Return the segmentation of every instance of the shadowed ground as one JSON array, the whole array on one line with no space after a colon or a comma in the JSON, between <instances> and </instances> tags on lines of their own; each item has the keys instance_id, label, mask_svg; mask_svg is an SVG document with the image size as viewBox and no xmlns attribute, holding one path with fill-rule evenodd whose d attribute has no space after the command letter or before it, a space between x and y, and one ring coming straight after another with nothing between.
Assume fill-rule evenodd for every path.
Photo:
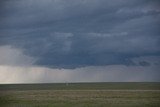
<instances>
[{"instance_id":1,"label":"shadowed ground","mask_svg":"<svg viewBox=\"0 0 160 107\"><path fill-rule=\"evenodd\" d=\"M67 85L65 84L34 84L12 85L0 85L0 105L6 107L160 107L160 83L76 83L71 83Z\"/></svg>"}]
</instances>

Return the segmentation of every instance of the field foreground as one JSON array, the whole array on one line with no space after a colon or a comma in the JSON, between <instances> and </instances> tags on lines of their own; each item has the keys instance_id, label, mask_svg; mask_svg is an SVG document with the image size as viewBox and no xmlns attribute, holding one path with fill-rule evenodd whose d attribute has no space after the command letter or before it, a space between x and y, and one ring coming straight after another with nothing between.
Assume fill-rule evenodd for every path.
<instances>
[{"instance_id":1,"label":"field foreground","mask_svg":"<svg viewBox=\"0 0 160 107\"><path fill-rule=\"evenodd\" d=\"M12 85L0 85L0 107L160 107L160 83L76 83L73 83L69 84L34 84Z\"/></svg>"}]
</instances>

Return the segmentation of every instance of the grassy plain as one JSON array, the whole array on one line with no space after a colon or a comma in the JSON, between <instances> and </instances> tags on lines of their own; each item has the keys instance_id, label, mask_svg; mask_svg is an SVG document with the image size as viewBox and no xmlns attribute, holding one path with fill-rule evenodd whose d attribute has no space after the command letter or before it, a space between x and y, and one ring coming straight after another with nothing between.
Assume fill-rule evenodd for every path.
<instances>
[{"instance_id":1,"label":"grassy plain","mask_svg":"<svg viewBox=\"0 0 160 107\"><path fill-rule=\"evenodd\" d=\"M69 83L68 85L64 83L57 83L55 84L10 84L0 85L0 107L160 107L160 83Z\"/></svg>"}]
</instances>

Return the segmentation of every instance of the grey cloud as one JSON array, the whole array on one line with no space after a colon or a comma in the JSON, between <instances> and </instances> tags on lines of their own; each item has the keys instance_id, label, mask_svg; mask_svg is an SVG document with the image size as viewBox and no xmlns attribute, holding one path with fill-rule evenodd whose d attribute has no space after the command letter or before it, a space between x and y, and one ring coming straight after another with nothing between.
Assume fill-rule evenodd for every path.
<instances>
[{"instance_id":1,"label":"grey cloud","mask_svg":"<svg viewBox=\"0 0 160 107\"><path fill-rule=\"evenodd\" d=\"M66 0L27 0L16 1L8 0L2 2L3 6L1 7L0 14L0 45L10 45L20 49L24 49L24 54L35 58L36 59L35 65L45 66L49 67L68 68L74 68L86 66L100 66L120 64L129 65L134 65L132 59L136 57L147 56L156 56L160 54L159 22L160 14L160 10L157 5L158 1L141 0L141 1L136 0L132 1L118 0L81 0L77 1L73 0L66 1Z\"/></svg>"},{"instance_id":2,"label":"grey cloud","mask_svg":"<svg viewBox=\"0 0 160 107\"><path fill-rule=\"evenodd\" d=\"M150 63L145 61L141 61L140 63L139 61L139 65L144 66L150 66Z\"/></svg>"},{"instance_id":3,"label":"grey cloud","mask_svg":"<svg viewBox=\"0 0 160 107\"><path fill-rule=\"evenodd\" d=\"M160 56L140 56L142 57L137 57L132 59L132 61L136 64L134 65L147 66L152 65L152 66L156 65L159 66L160 64Z\"/></svg>"},{"instance_id":4,"label":"grey cloud","mask_svg":"<svg viewBox=\"0 0 160 107\"><path fill-rule=\"evenodd\" d=\"M116 19L117 15L115 15L115 12L119 10L119 9L123 7L130 8L128 9L137 7L141 4L146 4L145 2L141 1L142 2L132 1L115 0L109 1L103 0L97 1L99 0L80 0L78 1L70 0L66 2L65 0L58 0L60 1L54 0L48 0L44 2L43 0L37 1L30 0L26 1L25 0L19 1L13 1L9 0L4 2L4 3L3 9L5 10L0 13L3 14L7 12L5 16L1 18L4 19L1 23L1 25L6 26L13 28L18 27L18 28L27 27L39 27L43 26L47 23L57 23L54 21L62 21L66 19L68 20L69 19L73 20L73 18L76 19L78 17L87 19L86 18L92 19L90 17L97 17L98 15L97 21L100 20L104 21L103 17L108 19L109 20L113 19L112 18ZM121 16L125 17L129 17L127 15L119 15L118 14L119 20ZM104 17L104 15L107 15L107 17ZM130 18L131 14L129 14ZM92 21L93 20L89 21L92 22ZM85 21L84 19L82 20Z\"/></svg>"},{"instance_id":5,"label":"grey cloud","mask_svg":"<svg viewBox=\"0 0 160 107\"><path fill-rule=\"evenodd\" d=\"M131 35L126 32L120 32L118 33L91 33L82 35L81 38L88 40L87 43L91 45L87 45L90 46L93 52L99 51L97 52L110 52L125 53L129 54L130 53L138 54L151 53L159 52L160 50L159 46L159 42L160 38L158 37L154 37L142 35L134 35L132 38Z\"/></svg>"}]
</instances>

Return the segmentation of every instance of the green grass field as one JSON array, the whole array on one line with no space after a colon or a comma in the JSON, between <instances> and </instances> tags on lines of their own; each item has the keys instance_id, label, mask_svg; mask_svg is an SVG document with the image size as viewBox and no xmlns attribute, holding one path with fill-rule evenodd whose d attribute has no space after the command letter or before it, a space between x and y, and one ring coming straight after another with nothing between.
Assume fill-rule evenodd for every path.
<instances>
[{"instance_id":1,"label":"green grass field","mask_svg":"<svg viewBox=\"0 0 160 107\"><path fill-rule=\"evenodd\" d=\"M67 85L63 83L55 84L22 84L4 85L0 84L0 107L160 107L160 83L70 83Z\"/></svg>"}]
</instances>

